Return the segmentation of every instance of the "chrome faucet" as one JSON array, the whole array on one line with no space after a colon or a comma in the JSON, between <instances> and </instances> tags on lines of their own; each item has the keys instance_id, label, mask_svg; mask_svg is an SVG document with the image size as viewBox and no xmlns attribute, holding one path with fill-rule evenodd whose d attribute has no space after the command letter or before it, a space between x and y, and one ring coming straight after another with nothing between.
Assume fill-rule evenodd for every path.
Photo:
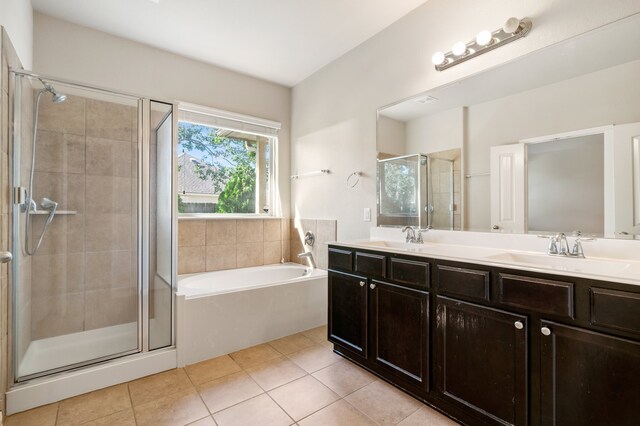
<instances>
[{"instance_id":1,"label":"chrome faucet","mask_svg":"<svg viewBox=\"0 0 640 426\"><path fill-rule=\"evenodd\" d=\"M298 253L298 258L307 258L308 260L310 269L312 270L316 268L316 264L312 253L310 252L304 252L299 254Z\"/></svg>"},{"instance_id":2,"label":"chrome faucet","mask_svg":"<svg viewBox=\"0 0 640 426\"><path fill-rule=\"evenodd\" d=\"M547 255L554 256L563 256L581 258L585 258L585 257L581 241L590 241L594 238L584 238L579 231L573 234L576 238L573 246L571 250L569 250L569 245L567 237L565 233L559 233L551 237L543 236L540 237L549 238L549 244L547 250Z\"/></svg>"},{"instance_id":3,"label":"chrome faucet","mask_svg":"<svg viewBox=\"0 0 640 426\"><path fill-rule=\"evenodd\" d=\"M423 244L424 242L422 233L428 231L428 229L417 229L417 236L416 234L416 230L410 226L405 226L402 230L402 232L407 234L405 241L407 243L412 243Z\"/></svg>"}]
</instances>

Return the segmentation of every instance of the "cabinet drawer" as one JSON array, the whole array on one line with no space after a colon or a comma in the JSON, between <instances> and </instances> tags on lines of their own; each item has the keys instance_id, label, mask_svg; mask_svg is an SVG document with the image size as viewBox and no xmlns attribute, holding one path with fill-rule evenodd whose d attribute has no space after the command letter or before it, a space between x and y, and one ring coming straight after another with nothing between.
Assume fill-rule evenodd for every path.
<instances>
[{"instance_id":1,"label":"cabinet drawer","mask_svg":"<svg viewBox=\"0 0 640 426\"><path fill-rule=\"evenodd\" d=\"M477 270L441 265L437 265L438 283L439 291L447 294L465 296L471 298L488 301L490 292L490 271Z\"/></svg>"},{"instance_id":2,"label":"cabinet drawer","mask_svg":"<svg viewBox=\"0 0 640 426\"><path fill-rule=\"evenodd\" d=\"M398 283L427 288L429 287L429 264L425 262L414 261L412 260L392 258L390 262L390 279Z\"/></svg>"},{"instance_id":3,"label":"cabinet drawer","mask_svg":"<svg viewBox=\"0 0 640 426\"><path fill-rule=\"evenodd\" d=\"M591 321L592 325L607 327L640 334L640 294L614 290L597 288L591 288Z\"/></svg>"},{"instance_id":4,"label":"cabinet drawer","mask_svg":"<svg viewBox=\"0 0 640 426\"><path fill-rule=\"evenodd\" d=\"M330 269L338 269L348 271L353 271L353 253L348 250L344 250L333 248L328 248L328 264Z\"/></svg>"},{"instance_id":5,"label":"cabinet drawer","mask_svg":"<svg viewBox=\"0 0 640 426\"><path fill-rule=\"evenodd\" d=\"M386 278L386 256L360 252L356 252L355 257L355 270L360 273L375 277Z\"/></svg>"},{"instance_id":6,"label":"cabinet drawer","mask_svg":"<svg viewBox=\"0 0 640 426\"><path fill-rule=\"evenodd\" d=\"M505 305L527 309L542 313L550 314L568 318L574 318L574 284L569 282L565 282L519 276L507 274L500 274L499 279L499 302Z\"/></svg>"}]
</instances>

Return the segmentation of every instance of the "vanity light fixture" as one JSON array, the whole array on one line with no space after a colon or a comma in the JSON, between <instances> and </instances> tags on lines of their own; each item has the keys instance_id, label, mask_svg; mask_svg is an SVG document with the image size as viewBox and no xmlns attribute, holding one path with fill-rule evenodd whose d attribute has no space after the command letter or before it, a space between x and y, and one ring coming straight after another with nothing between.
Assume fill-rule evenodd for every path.
<instances>
[{"instance_id":1,"label":"vanity light fixture","mask_svg":"<svg viewBox=\"0 0 640 426\"><path fill-rule=\"evenodd\" d=\"M454 44L450 52L446 53L440 52L435 52L432 57L432 61L437 71L441 71L468 60L474 57L521 38L526 36L530 32L532 25L531 21L526 18L520 19L512 17L506 21L503 27L492 32L485 30L479 32L473 41L466 43L460 41Z\"/></svg>"}]
</instances>

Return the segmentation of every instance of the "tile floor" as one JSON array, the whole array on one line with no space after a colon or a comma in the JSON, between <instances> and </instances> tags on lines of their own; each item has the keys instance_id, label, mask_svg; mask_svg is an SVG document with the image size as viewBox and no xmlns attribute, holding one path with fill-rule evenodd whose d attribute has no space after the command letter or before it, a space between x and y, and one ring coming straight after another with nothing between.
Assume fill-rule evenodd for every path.
<instances>
[{"instance_id":1,"label":"tile floor","mask_svg":"<svg viewBox=\"0 0 640 426\"><path fill-rule=\"evenodd\" d=\"M277 425L395 425L448 426L456 423L332 352L332 346L326 339L326 327L319 327L227 355L86 394L8 417L5 424L9 426L88 425L138 426L185 425L197 426L256 425L260 426Z\"/></svg>"}]
</instances>

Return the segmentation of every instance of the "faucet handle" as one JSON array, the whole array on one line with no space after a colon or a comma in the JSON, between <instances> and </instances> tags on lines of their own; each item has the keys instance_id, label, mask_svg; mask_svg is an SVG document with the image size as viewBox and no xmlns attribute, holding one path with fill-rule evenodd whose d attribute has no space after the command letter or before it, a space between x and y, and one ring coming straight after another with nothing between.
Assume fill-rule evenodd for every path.
<instances>
[{"instance_id":1,"label":"faucet handle","mask_svg":"<svg viewBox=\"0 0 640 426\"><path fill-rule=\"evenodd\" d=\"M550 255L556 255L558 254L558 250L557 243L559 239L559 235L538 235L538 238L544 238L549 240L549 242L547 250L547 254Z\"/></svg>"}]
</instances>

